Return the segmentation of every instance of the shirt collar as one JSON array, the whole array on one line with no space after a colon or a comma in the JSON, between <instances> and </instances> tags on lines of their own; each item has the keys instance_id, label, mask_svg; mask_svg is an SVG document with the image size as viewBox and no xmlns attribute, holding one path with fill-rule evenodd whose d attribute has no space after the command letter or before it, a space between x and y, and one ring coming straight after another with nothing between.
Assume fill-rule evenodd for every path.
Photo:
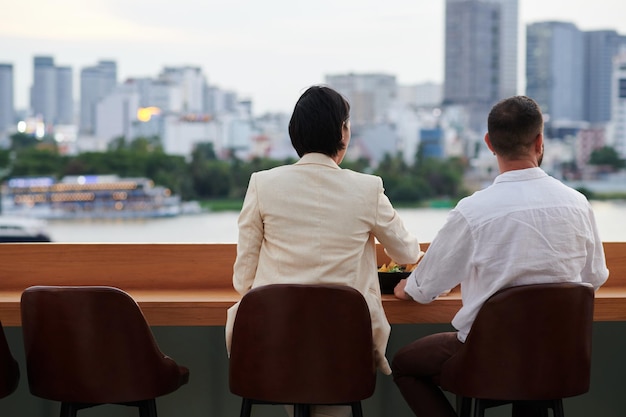
<instances>
[{"instance_id":1,"label":"shirt collar","mask_svg":"<svg viewBox=\"0 0 626 417\"><path fill-rule=\"evenodd\" d=\"M331 168L340 169L336 162L327 155L320 153L307 153L301 157L299 161L296 162L296 165L310 164L323 165Z\"/></svg>"},{"instance_id":2,"label":"shirt collar","mask_svg":"<svg viewBox=\"0 0 626 417\"><path fill-rule=\"evenodd\" d=\"M506 182L521 181L532 180L542 178L548 176L546 172L542 169L538 167L515 170L505 172L497 176L494 181L494 184L501 182Z\"/></svg>"}]
</instances>

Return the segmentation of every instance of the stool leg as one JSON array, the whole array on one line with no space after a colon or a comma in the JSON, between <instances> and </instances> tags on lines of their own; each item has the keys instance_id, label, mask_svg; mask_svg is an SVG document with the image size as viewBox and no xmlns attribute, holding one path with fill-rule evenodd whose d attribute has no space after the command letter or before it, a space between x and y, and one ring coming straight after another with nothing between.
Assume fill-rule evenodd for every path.
<instances>
[{"instance_id":1,"label":"stool leg","mask_svg":"<svg viewBox=\"0 0 626 417\"><path fill-rule=\"evenodd\" d=\"M471 415L472 399L470 398L459 396L457 394L456 399L456 410L459 417L470 417Z\"/></svg>"},{"instance_id":2,"label":"stool leg","mask_svg":"<svg viewBox=\"0 0 626 417\"><path fill-rule=\"evenodd\" d=\"M363 417L362 408L361 402L359 401L355 402L353 402L351 406L352 406L352 417Z\"/></svg>"},{"instance_id":3,"label":"stool leg","mask_svg":"<svg viewBox=\"0 0 626 417\"><path fill-rule=\"evenodd\" d=\"M480 399L476 398L474 400L474 417L484 417L484 413L486 408L486 405L484 401Z\"/></svg>"},{"instance_id":4,"label":"stool leg","mask_svg":"<svg viewBox=\"0 0 626 417\"><path fill-rule=\"evenodd\" d=\"M251 413L252 403L252 401L246 398L244 398L243 397L241 406L240 417L250 417Z\"/></svg>"},{"instance_id":5,"label":"stool leg","mask_svg":"<svg viewBox=\"0 0 626 417\"><path fill-rule=\"evenodd\" d=\"M61 404L60 413L60 417L76 417L78 409L75 404L63 402Z\"/></svg>"},{"instance_id":6,"label":"stool leg","mask_svg":"<svg viewBox=\"0 0 626 417\"><path fill-rule=\"evenodd\" d=\"M294 417L310 417L310 406L307 404L294 404Z\"/></svg>"},{"instance_id":7,"label":"stool leg","mask_svg":"<svg viewBox=\"0 0 626 417\"><path fill-rule=\"evenodd\" d=\"M156 403L155 399L150 399L152 400L147 400L143 401L138 404L140 417L157 417L157 414Z\"/></svg>"},{"instance_id":8,"label":"stool leg","mask_svg":"<svg viewBox=\"0 0 626 417\"><path fill-rule=\"evenodd\" d=\"M557 400L554 400L553 405L553 411L554 417L564 417L563 403L561 398Z\"/></svg>"}]
</instances>

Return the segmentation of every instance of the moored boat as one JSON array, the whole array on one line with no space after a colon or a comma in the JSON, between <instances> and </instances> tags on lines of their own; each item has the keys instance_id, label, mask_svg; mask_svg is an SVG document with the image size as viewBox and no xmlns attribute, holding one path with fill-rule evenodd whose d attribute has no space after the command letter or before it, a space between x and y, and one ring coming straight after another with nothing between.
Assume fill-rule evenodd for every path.
<instances>
[{"instance_id":1,"label":"moored boat","mask_svg":"<svg viewBox=\"0 0 626 417\"><path fill-rule=\"evenodd\" d=\"M51 242L52 240L47 230L47 224L44 220L38 219L0 215L0 242Z\"/></svg>"},{"instance_id":2,"label":"moored boat","mask_svg":"<svg viewBox=\"0 0 626 417\"><path fill-rule=\"evenodd\" d=\"M154 185L153 181L147 178L122 178L115 175L94 175L90 176L68 176L57 182L51 177L23 178L12 178L7 181L3 197L2 213L44 219L118 218L172 217L180 214L180 197L173 195L168 188Z\"/></svg>"}]
</instances>

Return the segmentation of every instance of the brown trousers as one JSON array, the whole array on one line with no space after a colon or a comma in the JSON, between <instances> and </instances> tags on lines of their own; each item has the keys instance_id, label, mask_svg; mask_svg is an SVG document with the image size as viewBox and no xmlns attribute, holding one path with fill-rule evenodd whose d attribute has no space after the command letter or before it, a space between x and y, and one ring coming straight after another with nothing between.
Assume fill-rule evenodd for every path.
<instances>
[{"instance_id":1,"label":"brown trousers","mask_svg":"<svg viewBox=\"0 0 626 417\"><path fill-rule=\"evenodd\" d=\"M417 417L457 417L456 412L441 389L434 381L441 372L443 364L463 346L463 342L458 341L456 332L447 332L425 336L413 342L399 350L394 357L391 365L393 372L393 379L407 403ZM547 409L532 403L521 402L513 404L512 413L513 417L548 417Z\"/></svg>"},{"instance_id":2,"label":"brown trousers","mask_svg":"<svg viewBox=\"0 0 626 417\"><path fill-rule=\"evenodd\" d=\"M394 381L409 406L417 417L456 417L457 415L454 409L439 386L432 379L440 374L443 364L464 345L457 338L457 332L447 332L429 335L416 340L398 351L395 355L391 364Z\"/></svg>"}]
</instances>

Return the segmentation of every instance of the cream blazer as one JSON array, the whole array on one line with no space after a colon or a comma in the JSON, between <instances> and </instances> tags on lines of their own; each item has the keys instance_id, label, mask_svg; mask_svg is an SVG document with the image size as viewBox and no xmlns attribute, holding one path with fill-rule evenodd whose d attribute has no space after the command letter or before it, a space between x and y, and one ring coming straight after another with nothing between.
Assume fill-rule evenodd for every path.
<instances>
[{"instance_id":1,"label":"cream blazer","mask_svg":"<svg viewBox=\"0 0 626 417\"><path fill-rule=\"evenodd\" d=\"M311 153L305 155L296 163L252 174L238 222L239 233L233 279L234 288L242 295L254 287L270 284L283 283L307 284L322 283L347 285L355 288L363 294L371 313L377 367L385 374L390 374L391 370L385 355L390 329L382 305L377 273L376 239L384 246L388 255L398 263L415 263L421 251L418 240L409 232L385 195L381 178L341 168L325 154ZM233 325L238 303L229 309L226 326L226 345L229 353Z\"/></svg>"}]
</instances>

